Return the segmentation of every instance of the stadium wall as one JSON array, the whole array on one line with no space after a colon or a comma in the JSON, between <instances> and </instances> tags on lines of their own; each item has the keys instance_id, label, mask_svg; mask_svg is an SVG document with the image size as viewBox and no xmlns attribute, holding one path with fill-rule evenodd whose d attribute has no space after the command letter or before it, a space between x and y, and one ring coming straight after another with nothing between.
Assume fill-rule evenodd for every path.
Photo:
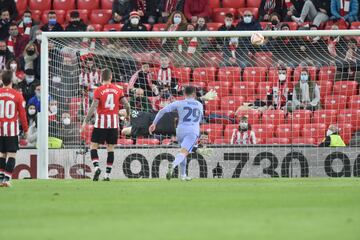
<instances>
[{"instance_id":1,"label":"stadium wall","mask_svg":"<svg viewBox=\"0 0 360 240\"><path fill-rule=\"evenodd\" d=\"M193 154L188 158L188 167L189 175L193 177L208 178L218 177L229 178L235 178L242 177L247 178L264 177L360 177L360 155L355 148L331 148L299 147L293 148L293 153L289 147L274 147L268 148L259 146L242 148L226 147L216 148L213 155L207 158ZM173 148L124 148L115 150L115 161L112 175L112 179L137 178L164 178L167 167L168 160L173 160L177 149ZM92 165L88 153L83 157L77 149L58 149L49 151L49 178L68 179L91 178ZM13 178L37 178L37 149L23 149L18 153L17 164L13 174ZM106 150L99 150L100 159L106 159ZM100 161L104 167L105 161Z\"/></svg>"}]
</instances>

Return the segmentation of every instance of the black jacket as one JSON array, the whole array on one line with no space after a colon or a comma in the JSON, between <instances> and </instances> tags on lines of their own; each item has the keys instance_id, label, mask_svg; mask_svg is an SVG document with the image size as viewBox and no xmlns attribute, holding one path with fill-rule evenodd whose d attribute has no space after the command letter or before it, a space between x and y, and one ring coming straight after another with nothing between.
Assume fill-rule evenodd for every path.
<instances>
[{"instance_id":1,"label":"black jacket","mask_svg":"<svg viewBox=\"0 0 360 240\"><path fill-rule=\"evenodd\" d=\"M127 23L126 25L125 23L121 30L122 31L147 31L147 30L146 26L141 23L140 22L137 26L133 26L131 23Z\"/></svg>"},{"instance_id":2,"label":"black jacket","mask_svg":"<svg viewBox=\"0 0 360 240\"><path fill-rule=\"evenodd\" d=\"M250 23L245 23L242 21L239 22L236 27L236 30L241 31L257 31L262 30L262 28L260 24L257 20L254 20Z\"/></svg>"},{"instance_id":3,"label":"black jacket","mask_svg":"<svg viewBox=\"0 0 360 240\"><path fill-rule=\"evenodd\" d=\"M123 17L123 19L128 19L129 17L129 13L133 10L134 6L133 2L135 1L131 0L125 1L114 0L112 7L112 12L113 14L116 13Z\"/></svg>"},{"instance_id":4,"label":"black jacket","mask_svg":"<svg viewBox=\"0 0 360 240\"><path fill-rule=\"evenodd\" d=\"M13 0L0 0L0 11L4 9L10 10L9 11L11 20L15 20L18 16L18 13L15 1Z\"/></svg>"},{"instance_id":5,"label":"black jacket","mask_svg":"<svg viewBox=\"0 0 360 240\"><path fill-rule=\"evenodd\" d=\"M312 0L313 3L317 10L317 11L321 11L319 9L321 8L326 10L327 11L327 15L330 15L330 0Z\"/></svg>"},{"instance_id":6,"label":"black jacket","mask_svg":"<svg viewBox=\"0 0 360 240\"><path fill-rule=\"evenodd\" d=\"M65 29L65 31L86 31L87 27L87 25L81 20L78 22L70 22Z\"/></svg>"},{"instance_id":7,"label":"black jacket","mask_svg":"<svg viewBox=\"0 0 360 240\"><path fill-rule=\"evenodd\" d=\"M5 40L9 38L9 32L10 22L5 22L2 20L0 20L0 40Z\"/></svg>"},{"instance_id":8,"label":"black jacket","mask_svg":"<svg viewBox=\"0 0 360 240\"><path fill-rule=\"evenodd\" d=\"M58 23L56 23L54 27L53 26L52 30L49 29L49 24L46 24L41 27L42 32L43 31L62 31L64 30L62 26Z\"/></svg>"},{"instance_id":9,"label":"black jacket","mask_svg":"<svg viewBox=\"0 0 360 240\"><path fill-rule=\"evenodd\" d=\"M24 98L27 103L31 97L32 98L35 94L35 90L36 86L40 84L40 81L36 79L30 84L27 84L26 80L25 79L18 84L18 88L22 90L22 93Z\"/></svg>"}]
</instances>

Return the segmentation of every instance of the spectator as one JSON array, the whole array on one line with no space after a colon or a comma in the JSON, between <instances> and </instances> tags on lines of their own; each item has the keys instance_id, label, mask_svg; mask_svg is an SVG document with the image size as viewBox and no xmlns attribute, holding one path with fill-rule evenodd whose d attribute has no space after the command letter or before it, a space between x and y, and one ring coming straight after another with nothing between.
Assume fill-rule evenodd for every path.
<instances>
[{"instance_id":1,"label":"spectator","mask_svg":"<svg viewBox=\"0 0 360 240\"><path fill-rule=\"evenodd\" d=\"M13 73L13 78L12 80L14 85L16 86L23 80L24 76L24 72L22 71L21 70L18 63L16 59L11 59L6 65L6 67L7 69L12 71Z\"/></svg>"},{"instance_id":2,"label":"spectator","mask_svg":"<svg viewBox=\"0 0 360 240\"><path fill-rule=\"evenodd\" d=\"M25 47L28 43L30 39L29 36L30 35L23 35L19 33L17 25L15 23L11 23L9 29L9 35L10 35L7 41L7 45L9 50L13 53L16 59L19 59L23 53Z\"/></svg>"},{"instance_id":3,"label":"spectator","mask_svg":"<svg viewBox=\"0 0 360 240\"><path fill-rule=\"evenodd\" d=\"M231 38L226 37L222 38L217 38L216 41L216 47L224 52L224 56L227 61L223 61L224 66L227 66L238 65L236 58L236 53L235 55L236 48L238 44L238 38ZM218 31L236 31L236 27L233 25L234 19L234 18L233 14L229 13L228 12L225 16L224 20L224 24L219 27Z\"/></svg>"},{"instance_id":4,"label":"spectator","mask_svg":"<svg viewBox=\"0 0 360 240\"><path fill-rule=\"evenodd\" d=\"M270 16L275 13L279 15L281 14L282 10L283 1L281 0L262 0L259 7L259 17L261 21L271 21Z\"/></svg>"},{"instance_id":5,"label":"spectator","mask_svg":"<svg viewBox=\"0 0 360 240\"><path fill-rule=\"evenodd\" d=\"M269 109L284 109L287 103L291 98L290 93L290 80L287 75L287 70L285 66L280 66L278 69L278 80L277 84L272 87L267 94L267 105Z\"/></svg>"},{"instance_id":6,"label":"spectator","mask_svg":"<svg viewBox=\"0 0 360 240\"><path fill-rule=\"evenodd\" d=\"M52 99L51 99L49 103L49 110L48 108L49 114L49 120L51 121L56 120L56 118L58 111L58 102L56 100Z\"/></svg>"},{"instance_id":7,"label":"spectator","mask_svg":"<svg viewBox=\"0 0 360 240\"><path fill-rule=\"evenodd\" d=\"M208 30L205 18L203 17L199 17L195 26L195 31L208 31Z\"/></svg>"},{"instance_id":8,"label":"spectator","mask_svg":"<svg viewBox=\"0 0 360 240\"><path fill-rule=\"evenodd\" d=\"M168 57L166 56L161 56L160 59L160 67L158 72L158 76L157 83L158 89L166 89L170 90L172 81L171 82L172 78L173 72L172 74L172 69L169 65L170 61Z\"/></svg>"},{"instance_id":9,"label":"spectator","mask_svg":"<svg viewBox=\"0 0 360 240\"><path fill-rule=\"evenodd\" d=\"M342 20L350 22L358 21L359 5L358 0L331 0L331 18L329 19L336 20Z\"/></svg>"},{"instance_id":10,"label":"spectator","mask_svg":"<svg viewBox=\"0 0 360 240\"><path fill-rule=\"evenodd\" d=\"M306 109L314 111L320 108L320 91L319 87L316 83L312 81L309 74L308 69L304 68L301 71L300 79L298 83L294 86L293 93L293 98L288 110L291 111L295 109Z\"/></svg>"},{"instance_id":11,"label":"spectator","mask_svg":"<svg viewBox=\"0 0 360 240\"><path fill-rule=\"evenodd\" d=\"M28 104L29 105L34 105L36 108L37 112L40 112L40 99L41 95L40 90L41 92L41 88L40 84L36 84L35 87L35 96L33 96L33 97L29 99Z\"/></svg>"},{"instance_id":12,"label":"spectator","mask_svg":"<svg viewBox=\"0 0 360 240\"><path fill-rule=\"evenodd\" d=\"M121 30L122 31L147 31L147 29L145 25L141 23L140 18L140 16L138 12L136 11L134 11L130 13L129 22L125 24L124 25Z\"/></svg>"},{"instance_id":13,"label":"spectator","mask_svg":"<svg viewBox=\"0 0 360 240\"><path fill-rule=\"evenodd\" d=\"M183 65L188 66L192 66L197 63L197 58L193 55L198 55L200 51L199 50L198 38L196 37L190 37L188 38L180 37L178 41L178 52L182 54L184 62ZM192 24L188 24L186 30L189 31L194 31L195 28ZM194 61L195 59L196 63Z\"/></svg>"},{"instance_id":14,"label":"spectator","mask_svg":"<svg viewBox=\"0 0 360 240\"><path fill-rule=\"evenodd\" d=\"M8 63L12 58L13 60L14 56L8 49L5 41L0 40L0 74L6 67L6 63Z\"/></svg>"},{"instance_id":15,"label":"spectator","mask_svg":"<svg viewBox=\"0 0 360 240\"><path fill-rule=\"evenodd\" d=\"M176 11L172 13L168 19L166 29L166 31L186 31L187 29L187 22L186 18L181 12L177 11ZM169 39L163 38L162 43L164 50L168 52L173 51L178 51L178 48L174 47L176 46L176 41L173 37ZM178 42L184 41L180 39L179 37Z\"/></svg>"},{"instance_id":16,"label":"spectator","mask_svg":"<svg viewBox=\"0 0 360 240\"><path fill-rule=\"evenodd\" d=\"M323 143L320 143L319 147L342 147L346 146L346 145L339 134L340 130L336 125L331 124L328 129L326 133L326 136L322 142Z\"/></svg>"},{"instance_id":17,"label":"spectator","mask_svg":"<svg viewBox=\"0 0 360 240\"><path fill-rule=\"evenodd\" d=\"M137 111L140 112L152 112L153 108L148 98L149 97L144 96L144 90L140 88L136 88L135 90L134 88L132 95L130 99L130 104L131 110Z\"/></svg>"},{"instance_id":18,"label":"spectator","mask_svg":"<svg viewBox=\"0 0 360 240\"><path fill-rule=\"evenodd\" d=\"M187 19L190 20L194 17L203 17L207 19L208 19L210 15L210 11L209 2L208 0L185 0L184 9L184 13Z\"/></svg>"},{"instance_id":19,"label":"spectator","mask_svg":"<svg viewBox=\"0 0 360 240\"><path fill-rule=\"evenodd\" d=\"M300 14L303 8L304 4L304 0L286 0L284 1L283 14L283 20L284 22L288 22L292 21L291 17L294 16L300 16Z\"/></svg>"},{"instance_id":20,"label":"spectator","mask_svg":"<svg viewBox=\"0 0 360 240\"><path fill-rule=\"evenodd\" d=\"M249 10L245 10L244 13L242 22L241 20L236 27L237 30L242 31L257 31L262 30L262 28L259 22L254 18L253 13Z\"/></svg>"},{"instance_id":21,"label":"spectator","mask_svg":"<svg viewBox=\"0 0 360 240\"><path fill-rule=\"evenodd\" d=\"M78 11L72 11L70 14L70 22L67 26L65 30L66 31L86 31L87 27L87 25L82 21L84 20L80 19L80 15Z\"/></svg>"},{"instance_id":22,"label":"spectator","mask_svg":"<svg viewBox=\"0 0 360 240\"><path fill-rule=\"evenodd\" d=\"M115 0L113 1L112 10L112 18L109 22L109 24L112 24L123 23L129 18L129 14L133 8L132 5L133 0Z\"/></svg>"},{"instance_id":23,"label":"spectator","mask_svg":"<svg viewBox=\"0 0 360 240\"><path fill-rule=\"evenodd\" d=\"M156 9L158 0L136 0L132 2L135 4L134 5L132 10L134 10L138 12L141 18L141 21L145 23L153 24L156 23L157 15Z\"/></svg>"},{"instance_id":24,"label":"spectator","mask_svg":"<svg viewBox=\"0 0 360 240\"><path fill-rule=\"evenodd\" d=\"M38 29L38 31L37 29L35 33L35 37L33 41L33 42L35 45L37 50L38 50L40 56L41 49L41 45L42 35L41 37L42 33L42 30Z\"/></svg>"},{"instance_id":25,"label":"spectator","mask_svg":"<svg viewBox=\"0 0 360 240\"><path fill-rule=\"evenodd\" d=\"M28 144L26 145L29 147L36 147L37 141L37 111L35 106L33 105L27 105L27 117L29 125L29 129L27 139Z\"/></svg>"},{"instance_id":26,"label":"spectator","mask_svg":"<svg viewBox=\"0 0 360 240\"><path fill-rule=\"evenodd\" d=\"M39 80L35 78L35 74L33 69L29 69L25 70L25 81L21 81L18 86L22 93L26 102L28 102L35 94L35 89L40 83L40 81Z\"/></svg>"},{"instance_id":27,"label":"spectator","mask_svg":"<svg viewBox=\"0 0 360 240\"><path fill-rule=\"evenodd\" d=\"M306 20L312 22L312 24L317 26L318 27L329 19L330 7L330 0L306 0L301 12L300 17L298 17L292 16L291 19L296 22L296 23L301 24Z\"/></svg>"},{"instance_id":28,"label":"spectator","mask_svg":"<svg viewBox=\"0 0 360 240\"><path fill-rule=\"evenodd\" d=\"M51 10L48 14L48 23L42 26L41 29L43 31L63 31L63 27L57 22L56 12L52 11Z\"/></svg>"},{"instance_id":29,"label":"spectator","mask_svg":"<svg viewBox=\"0 0 360 240\"><path fill-rule=\"evenodd\" d=\"M24 13L22 20L18 25L18 30L20 34L29 35L30 37L30 39L34 39L35 35L35 33L39 28L39 26L33 22L32 15L31 11L27 10Z\"/></svg>"},{"instance_id":30,"label":"spectator","mask_svg":"<svg viewBox=\"0 0 360 240\"><path fill-rule=\"evenodd\" d=\"M72 122L71 117L71 115L67 112L63 112L61 116L61 118L59 122L55 121L50 122L50 126L54 131L54 137L58 138L63 140L64 147L76 145L80 143L80 136L79 134L80 124Z\"/></svg>"},{"instance_id":31,"label":"spectator","mask_svg":"<svg viewBox=\"0 0 360 240\"><path fill-rule=\"evenodd\" d=\"M157 11L160 15L158 22L161 23L165 23L167 20L170 14L176 10L177 2L178 4L179 0L159 0L157 7Z\"/></svg>"},{"instance_id":32,"label":"spectator","mask_svg":"<svg viewBox=\"0 0 360 240\"><path fill-rule=\"evenodd\" d=\"M4 9L0 11L1 15L0 26L0 40L4 40L8 38L9 36L9 28L11 23L10 20L10 14L8 10L6 9Z\"/></svg>"},{"instance_id":33,"label":"spectator","mask_svg":"<svg viewBox=\"0 0 360 240\"><path fill-rule=\"evenodd\" d=\"M271 14L269 19L270 21L270 23L266 25L267 26L263 29L266 30L272 30L270 31L280 30L280 29L282 25L280 23L280 15L276 13L272 13L274 14Z\"/></svg>"},{"instance_id":34,"label":"spectator","mask_svg":"<svg viewBox=\"0 0 360 240\"><path fill-rule=\"evenodd\" d=\"M18 17L18 13L16 3L14 0L0 0L0 11L5 10L7 10L9 12L10 20L14 20Z\"/></svg>"},{"instance_id":35,"label":"spectator","mask_svg":"<svg viewBox=\"0 0 360 240\"><path fill-rule=\"evenodd\" d=\"M151 72L150 71L149 64L145 63L143 64L142 65L141 70L137 71L130 79L127 91L129 94L132 90L136 88L140 88L144 90L145 96L149 97L158 95L158 91L157 87L153 83L153 77Z\"/></svg>"},{"instance_id":36,"label":"spectator","mask_svg":"<svg viewBox=\"0 0 360 240\"><path fill-rule=\"evenodd\" d=\"M22 56L20 59L20 65L22 70L25 70L30 69L34 70L36 76L39 76L40 74L39 69L40 71L40 56L35 44L31 42L26 45L26 46Z\"/></svg>"},{"instance_id":37,"label":"spectator","mask_svg":"<svg viewBox=\"0 0 360 240\"><path fill-rule=\"evenodd\" d=\"M241 116L239 124L238 129L234 129L232 134L230 143L233 144L245 145L252 144L256 144L257 142L256 136L254 131L252 131L251 126L248 122L248 118L244 116Z\"/></svg>"},{"instance_id":38,"label":"spectator","mask_svg":"<svg viewBox=\"0 0 360 240\"><path fill-rule=\"evenodd\" d=\"M79 79L80 85L88 89L88 91L92 92L94 90L99 86L100 86L101 81L99 72L95 65L94 57L90 56L85 56L83 62L83 67L81 72L79 76Z\"/></svg>"}]
</instances>

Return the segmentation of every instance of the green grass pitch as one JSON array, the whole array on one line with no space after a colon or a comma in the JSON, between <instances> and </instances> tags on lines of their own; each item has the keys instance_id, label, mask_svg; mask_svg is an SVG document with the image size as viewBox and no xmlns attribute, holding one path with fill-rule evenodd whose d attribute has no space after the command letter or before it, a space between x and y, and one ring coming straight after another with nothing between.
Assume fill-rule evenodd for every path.
<instances>
[{"instance_id":1,"label":"green grass pitch","mask_svg":"<svg viewBox=\"0 0 360 240\"><path fill-rule=\"evenodd\" d=\"M94 239L124 239L159 240L177 239L181 240L204 239L210 240L245 239L285 239L289 240L298 239L306 240L311 239L343 239L360 239L360 179L352 178L341 179L197 179L191 182L182 182L178 180L123 180L108 182L93 182L89 180L21 180L13 182L13 187L8 189L0 189L0 198L2 203L0 207L0 238L9 240L22 239L30 240L73 239L89 240Z\"/></svg>"}]
</instances>

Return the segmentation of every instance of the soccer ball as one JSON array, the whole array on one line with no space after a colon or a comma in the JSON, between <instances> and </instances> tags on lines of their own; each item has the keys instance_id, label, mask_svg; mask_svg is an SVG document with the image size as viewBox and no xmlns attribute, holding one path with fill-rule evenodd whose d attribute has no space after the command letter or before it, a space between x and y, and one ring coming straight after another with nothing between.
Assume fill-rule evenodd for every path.
<instances>
[{"instance_id":1,"label":"soccer ball","mask_svg":"<svg viewBox=\"0 0 360 240\"><path fill-rule=\"evenodd\" d=\"M252 45L257 46L262 46L264 44L265 40L264 36L260 33L254 33L253 35L252 33L251 40Z\"/></svg>"}]
</instances>

